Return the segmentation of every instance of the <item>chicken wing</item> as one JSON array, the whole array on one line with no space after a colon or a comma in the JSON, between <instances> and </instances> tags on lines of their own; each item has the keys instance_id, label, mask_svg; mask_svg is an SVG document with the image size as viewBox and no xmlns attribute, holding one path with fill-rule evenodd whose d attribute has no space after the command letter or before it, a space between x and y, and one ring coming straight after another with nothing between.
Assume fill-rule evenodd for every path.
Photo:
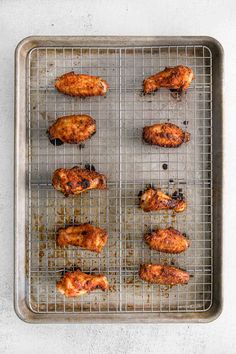
<instances>
[{"instance_id":1,"label":"chicken wing","mask_svg":"<svg viewBox=\"0 0 236 354\"><path fill-rule=\"evenodd\" d=\"M89 251L100 253L103 249L106 244L108 239L107 231L99 227L96 227L88 223L86 223L76 226L71 226L64 228L58 230L57 240L57 244L61 247L71 245L80 247L84 249L91 250Z\"/></svg>"},{"instance_id":2,"label":"chicken wing","mask_svg":"<svg viewBox=\"0 0 236 354\"><path fill-rule=\"evenodd\" d=\"M163 124L155 124L151 126L147 126L143 128L143 139L148 143L153 145L157 145L161 147L174 148L179 147L182 143L187 142L190 140L190 134L187 132L185 132L180 128L174 124L170 123L165 123Z\"/></svg>"},{"instance_id":3,"label":"chicken wing","mask_svg":"<svg viewBox=\"0 0 236 354\"><path fill-rule=\"evenodd\" d=\"M73 72L69 72L57 78L55 84L55 88L59 91L67 95L83 97L94 96L103 96L106 94L109 87L108 83L100 77L83 74L77 74Z\"/></svg>"},{"instance_id":4,"label":"chicken wing","mask_svg":"<svg viewBox=\"0 0 236 354\"><path fill-rule=\"evenodd\" d=\"M150 187L141 195L140 202L140 207L146 212L154 211L167 210L173 210L176 212L181 212L185 210L187 205L187 204L183 196L175 193L172 197L163 193L160 189L155 189L151 187Z\"/></svg>"},{"instance_id":5,"label":"chicken wing","mask_svg":"<svg viewBox=\"0 0 236 354\"><path fill-rule=\"evenodd\" d=\"M107 183L106 176L95 171L84 169L80 169L82 168L76 166L70 169L58 168L53 174L52 181L53 187L57 190L63 193L66 197L70 195L76 195L91 189L107 189Z\"/></svg>"},{"instance_id":6,"label":"chicken wing","mask_svg":"<svg viewBox=\"0 0 236 354\"><path fill-rule=\"evenodd\" d=\"M144 239L151 249L157 250L157 251L166 253L177 254L185 251L189 246L189 242L179 231L175 229L170 227L171 228L163 229L158 229L149 234L144 235Z\"/></svg>"},{"instance_id":7,"label":"chicken wing","mask_svg":"<svg viewBox=\"0 0 236 354\"><path fill-rule=\"evenodd\" d=\"M77 144L90 138L94 134L96 133L96 121L91 117L87 115L73 115L69 116L59 117L54 124L49 128L47 132L50 140L53 144L57 145L61 145L62 143Z\"/></svg>"},{"instance_id":8,"label":"chicken wing","mask_svg":"<svg viewBox=\"0 0 236 354\"><path fill-rule=\"evenodd\" d=\"M140 266L140 270L139 275L141 279L147 282L151 283L155 283L161 285L170 285L187 284L189 280L189 273L185 271L175 267L171 266L156 264L144 264Z\"/></svg>"},{"instance_id":9,"label":"chicken wing","mask_svg":"<svg viewBox=\"0 0 236 354\"><path fill-rule=\"evenodd\" d=\"M61 280L57 282L56 287L61 293L67 297L75 297L83 295L92 291L96 289L100 289L104 291L109 289L109 285L107 279L103 274L99 274L93 275L84 273L79 270L72 272L68 272L63 276Z\"/></svg>"},{"instance_id":10,"label":"chicken wing","mask_svg":"<svg viewBox=\"0 0 236 354\"><path fill-rule=\"evenodd\" d=\"M186 66L181 65L173 67L167 67L162 71L155 74L145 79L143 83L144 87L144 92L145 94L153 92L161 88L165 88L173 90L177 90L181 91L183 90L187 90L190 84L194 78L194 75L192 69Z\"/></svg>"}]
</instances>

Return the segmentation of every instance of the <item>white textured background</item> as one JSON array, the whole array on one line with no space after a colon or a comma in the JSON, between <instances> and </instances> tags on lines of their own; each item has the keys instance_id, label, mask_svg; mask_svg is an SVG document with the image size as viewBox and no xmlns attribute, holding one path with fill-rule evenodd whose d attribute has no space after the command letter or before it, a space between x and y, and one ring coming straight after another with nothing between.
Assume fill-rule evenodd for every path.
<instances>
[{"instance_id":1,"label":"white textured background","mask_svg":"<svg viewBox=\"0 0 236 354\"><path fill-rule=\"evenodd\" d=\"M98 0L53 0L49 1L29 0L0 0L0 160L1 164L0 185L0 353L116 353L188 353L236 353L236 258L235 254L236 242L236 205L235 201L236 177L236 0L180 0L176 1L164 0L116 0L112 1ZM14 50L19 40L30 35L206 35L213 36L221 42L225 51L225 84L224 88L225 102L224 130L225 140L225 160L224 173L225 177L224 198L225 212L224 221L224 312L216 322L202 325L28 325L19 320L13 311L13 179L14 99L13 95L14 89L13 75L14 65Z\"/></svg>"}]
</instances>

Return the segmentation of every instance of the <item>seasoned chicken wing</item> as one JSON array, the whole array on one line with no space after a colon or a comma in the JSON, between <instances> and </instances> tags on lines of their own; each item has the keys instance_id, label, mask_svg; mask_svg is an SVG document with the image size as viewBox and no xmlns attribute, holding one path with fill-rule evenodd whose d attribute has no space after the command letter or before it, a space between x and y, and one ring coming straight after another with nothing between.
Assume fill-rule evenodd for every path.
<instances>
[{"instance_id":1,"label":"seasoned chicken wing","mask_svg":"<svg viewBox=\"0 0 236 354\"><path fill-rule=\"evenodd\" d=\"M162 229L158 229L149 234L144 235L144 239L151 249L157 250L157 251L166 253L177 254L185 251L189 246L189 242L184 235L182 235L179 231L175 229L170 227L171 228Z\"/></svg>"},{"instance_id":2,"label":"seasoned chicken wing","mask_svg":"<svg viewBox=\"0 0 236 354\"><path fill-rule=\"evenodd\" d=\"M144 87L144 93L150 93L155 91L161 88L165 88L173 90L179 90L177 91L187 90L191 82L194 78L194 75L192 69L186 66L180 65L173 67L167 67L162 71L155 74L145 79L143 83Z\"/></svg>"},{"instance_id":3,"label":"seasoned chicken wing","mask_svg":"<svg viewBox=\"0 0 236 354\"><path fill-rule=\"evenodd\" d=\"M103 274L99 274L93 275L84 273L79 270L72 272L68 272L64 275L60 281L58 281L56 287L61 293L67 297L75 297L83 295L92 291L96 289L100 289L104 291L109 289L109 285L107 279Z\"/></svg>"},{"instance_id":4,"label":"seasoned chicken wing","mask_svg":"<svg viewBox=\"0 0 236 354\"><path fill-rule=\"evenodd\" d=\"M96 227L88 223L84 223L77 226L71 226L64 228L58 230L57 240L57 244L61 247L71 245L80 247L84 249L91 250L89 251L100 253L103 249L106 244L108 239L108 235L105 229L99 228L101 227Z\"/></svg>"},{"instance_id":5,"label":"seasoned chicken wing","mask_svg":"<svg viewBox=\"0 0 236 354\"><path fill-rule=\"evenodd\" d=\"M51 142L56 145L61 145L62 143L77 144L90 138L94 134L96 133L96 121L91 117L87 115L72 115L70 116L66 116L58 118L54 124L48 129L48 135Z\"/></svg>"},{"instance_id":6,"label":"seasoned chicken wing","mask_svg":"<svg viewBox=\"0 0 236 354\"><path fill-rule=\"evenodd\" d=\"M189 273L185 271L175 267L171 266L156 264L144 264L140 266L140 270L139 275L141 279L147 282L151 283L155 283L161 285L170 285L187 284L189 280Z\"/></svg>"},{"instance_id":7,"label":"seasoned chicken wing","mask_svg":"<svg viewBox=\"0 0 236 354\"><path fill-rule=\"evenodd\" d=\"M151 126L147 126L143 128L143 139L148 143L153 145L157 145L161 147L174 148L179 147L182 143L187 142L190 140L190 134L187 132L185 132L180 128L174 124L170 123L165 123L163 124L155 124Z\"/></svg>"},{"instance_id":8,"label":"seasoned chicken wing","mask_svg":"<svg viewBox=\"0 0 236 354\"><path fill-rule=\"evenodd\" d=\"M77 74L73 72L69 72L61 76L56 80L55 84L55 88L59 91L67 95L83 97L94 96L104 96L106 93L109 87L108 83L100 77L83 74Z\"/></svg>"},{"instance_id":9,"label":"seasoned chicken wing","mask_svg":"<svg viewBox=\"0 0 236 354\"><path fill-rule=\"evenodd\" d=\"M52 181L53 187L57 190L61 192L66 196L72 195L76 195L89 190L94 189L107 189L107 181L106 176L95 171L92 171L75 166L74 168L68 169L60 168L56 170L53 174Z\"/></svg>"},{"instance_id":10,"label":"seasoned chicken wing","mask_svg":"<svg viewBox=\"0 0 236 354\"><path fill-rule=\"evenodd\" d=\"M140 207L146 212L154 211L167 210L173 210L176 212L181 212L185 210L187 205L185 200L183 196L175 194L171 197L169 195L165 194L159 189L155 189L150 187L141 195L140 202Z\"/></svg>"}]
</instances>

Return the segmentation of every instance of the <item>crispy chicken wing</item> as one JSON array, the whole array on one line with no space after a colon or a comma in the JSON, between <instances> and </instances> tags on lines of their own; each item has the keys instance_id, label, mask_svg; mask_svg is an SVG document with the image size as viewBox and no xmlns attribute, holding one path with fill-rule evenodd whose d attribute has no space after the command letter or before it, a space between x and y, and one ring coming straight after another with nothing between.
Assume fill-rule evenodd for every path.
<instances>
[{"instance_id":1,"label":"crispy chicken wing","mask_svg":"<svg viewBox=\"0 0 236 354\"><path fill-rule=\"evenodd\" d=\"M92 171L75 166L74 168L68 169L60 168L56 170L53 174L52 181L53 187L57 190L61 192L66 196L79 194L88 190L95 189L107 189L107 183L106 176L95 171Z\"/></svg>"},{"instance_id":2,"label":"crispy chicken wing","mask_svg":"<svg viewBox=\"0 0 236 354\"><path fill-rule=\"evenodd\" d=\"M108 239L107 231L99 227L96 227L88 223L86 223L76 226L71 226L64 228L58 230L57 240L57 244L61 247L71 245L80 247L84 249L91 250L89 251L100 253L103 249L106 244Z\"/></svg>"},{"instance_id":3,"label":"crispy chicken wing","mask_svg":"<svg viewBox=\"0 0 236 354\"><path fill-rule=\"evenodd\" d=\"M48 135L51 142L56 145L61 145L62 143L77 144L90 138L94 134L96 133L96 121L91 117L87 115L72 115L70 116L66 116L58 118L54 124L48 129Z\"/></svg>"},{"instance_id":4,"label":"crispy chicken wing","mask_svg":"<svg viewBox=\"0 0 236 354\"><path fill-rule=\"evenodd\" d=\"M187 284L189 280L189 273L185 271L175 267L171 266L156 264L144 264L140 266L140 270L139 275L141 279L147 282L154 283L161 285L170 285Z\"/></svg>"},{"instance_id":5,"label":"crispy chicken wing","mask_svg":"<svg viewBox=\"0 0 236 354\"><path fill-rule=\"evenodd\" d=\"M181 91L183 90L187 90L191 82L194 78L194 75L192 69L186 66L181 65L174 67L167 67L162 71L155 74L145 79L143 83L144 87L144 93L150 93L155 91L161 88L165 88L173 90L177 90Z\"/></svg>"},{"instance_id":6,"label":"crispy chicken wing","mask_svg":"<svg viewBox=\"0 0 236 354\"><path fill-rule=\"evenodd\" d=\"M72 272L68 272L64 275L60 281L58 281L56 287L61 293L67 297L75 297L83 295L92 291L96 289L100 289L104 291L109 289L109 285L107 279L103 274L99 274L93 275L84 273L79 270Z\"/></svg>"},{"instance_id":7,"label":"crispy chicken wing","mask_svg":"<svg viewBox=\"0 0 236 354\"><path fill-rule=\"evenodd\" d=\"M140 202L140 207L146 212L154 211L167 210L173 210L176 212L181 212L185 210L187 205L185 200L183 196L175 194L171 197L170 196L165 194L159 189L155 189L151 187L150 187L141 195Z\"/></svg>"},{"instance_id":8,"label":"crispy chicken wing","mask_svg":"<svg viewBox=\"0 0 236 354\"><path fill-rule=\"evenodd\" d=\"M187 132L185 132L180 128L174 124L170 123L165 123L163 124L155 124L151 126L147 126L143 128L143 139L148 143L153 145L157 145L161 147L174 148L179 147L182 143L187 142L190 140L190 134Z\"/></svg>"},{"instance_id":9,"label":"crispy chicken wing","mask_svg":"<svg viewBox=\"0 0 236 354\"><path fill-rule=\"evenodd\" d=\"M158 229L149 234L144 235L144 239L151 249L157 250L157 251L166 253L177 254L185 251L189 246L189 242L179 231L174 229L174 228L169 227L171 228L163 229Z\"/></svg>"},{"instance_id":10,"label":"crispy chicken wing","mask_svg":"<svg viewBox=\"0 0 236 354\"><path fill-rule=\"evenodd\" d=\"M67 95L83 97L94 96L104 96L106 93L109 87L108 83L100 77L83 74L77 74L73 72L70 72L63 75L56 79L55 86L57 90Z\"/></svg>"}]
</instances>

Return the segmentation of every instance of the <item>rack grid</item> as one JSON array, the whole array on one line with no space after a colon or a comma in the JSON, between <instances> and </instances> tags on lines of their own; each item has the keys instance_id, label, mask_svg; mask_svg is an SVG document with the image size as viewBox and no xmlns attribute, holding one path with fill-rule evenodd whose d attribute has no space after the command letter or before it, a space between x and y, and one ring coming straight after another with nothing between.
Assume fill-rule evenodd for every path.
<instances>
[{"instance_id":1,"label":"rack grid","mask_svg":"<svg viewBox=\"0 0 236 354\"><path fill-rule=\"evenodd\" d=\"M28 293L28 304L35 313L45 313L170 312L196 312L207 311L212 303L213 274L212 199L212 55L209 47L191 46L109 47L43 47L30 50L27 66L27 101L28 163L28 220L27 271L29 276ZM60 167L84 166L87 162L93 164L98 171L108 176L108 191L91 191L80 196L67 198L52 188L51 179L53 171ZM109 236L108 244L100 255L72 247L63 250L54 243L57 229L63 226L88 221L107 229ZM88 114L95 118L97 123L97 133L85 144L54 146L49 142L46 132L49 126L60 116L72 114ZM187 65L193 68L196 77L187 93L180 96L161 89L153 95L142 95L142 82L144 78L168 66L179 64ZM54 79L69 70L101 76L109 82L110 88L107 97L93 97L84 99L62 95L54 89ZM97 292L77 298L68 299L56 291L56 283L65 271L77 268L92 273L102 272L107 276L112 289L105 293ZM188 205L186 212L176 215L171 212L144 213L139 207L138 195L149 183L169 193L180 190L186 196ZM191 132L191 141L176 149L157 148L142 142L142 130L143 126L166 121L172 122ZM189 237L192 246L183 254L174 256L151 251L143 241L143 234L158 227L175 227ZM148 262L171 264L189 270L191 277L189 285L175 287L152 285L142 282L138 275L139 265ZM163 169L163 164L167 164L167 169Z\"/></svg>"}]
</instances>

